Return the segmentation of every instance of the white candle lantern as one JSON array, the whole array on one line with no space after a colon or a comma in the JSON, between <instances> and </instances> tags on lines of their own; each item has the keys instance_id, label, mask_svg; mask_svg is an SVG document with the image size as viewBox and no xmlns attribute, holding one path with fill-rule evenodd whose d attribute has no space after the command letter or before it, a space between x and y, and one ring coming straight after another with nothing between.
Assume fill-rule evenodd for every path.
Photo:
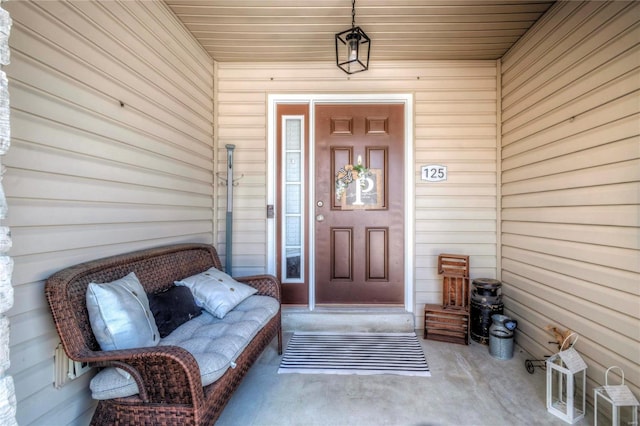
<instances>
[{"instance_id":1,"label":"white candle lantern","mask_svg":"<svg viewBox=\"0 0 640 426\"><path fill-rule=\"evenodd\" d=\"M577 352L573 347L574 341L570 348L563 350L556 354L549 357L546 362L547 381L546 386L547 390L546 394L547 408L550 413L570 424L574 424L583 418L585 414L586 398L586 373L587 365Z\"/></svg>"},{"instance_id":2,"label":"white candle lantern","mask_svg":"<svg viewBox=\"0 0 640 426\"><path fill-rule=\"evenodd\" d=\"M640 404L629 388L624 383L624 372L620 367L612 366L607 369L605 373L605 385L594 389L594 426L597 426L598 416L598 397L610 403L612 407L612 425L616 426L620 426L620 408L627 407L631 412L631 420L630 424L638 426L638 407ZM608 380L608 373L614 368L619 370L621 374L621 385L609 385Z\"/></svg>"}]
</instances>

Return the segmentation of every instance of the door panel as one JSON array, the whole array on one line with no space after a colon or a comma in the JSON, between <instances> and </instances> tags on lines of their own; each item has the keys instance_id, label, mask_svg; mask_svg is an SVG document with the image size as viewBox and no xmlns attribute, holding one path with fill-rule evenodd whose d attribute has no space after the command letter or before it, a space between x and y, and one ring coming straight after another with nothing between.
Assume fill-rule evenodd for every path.
<instances>
[{"instance_id":1,"label":"door panel","mask_svg":"<svg viewBox=\"0 0 640 426\"><path fill-rule=\"evenodd\" d=\"M367 252L365 258L367 262L366 267L367 274L365 278L369 281L374 280L388 281L388 257L389 255L387 247L388 246L389 230L388 228L366 228L366 240L365 245Z\"/></svg>"},{"instance_id":2,"label":"door panel","mask_svg":"<svg viewBox=\"0 0 640 426\"><path fill-rule=\"evenodd\" d=\"M404 201L403 196L404 106L399 104L371 105L353 105L317 105L315 111L315 160L316 164L315 215L315 283L317 304L404 304ZM360 174L356 180L358 164L369 170L364 177Z\"/></svg>"},{"instance_id":3,"label":"door panel","mask_svg":"<svg viewBox=\"0 0 640 426\"><path fill-rule=\"evenodd\" d=\"M352 252L353 242L353 228L332 228L331 231L332 235L331 246L335 249L331 250L332 255L331 270L331 277L332 281L345 280L350 282L353 278L353 256Z\"/></svg>"}]
</instances>

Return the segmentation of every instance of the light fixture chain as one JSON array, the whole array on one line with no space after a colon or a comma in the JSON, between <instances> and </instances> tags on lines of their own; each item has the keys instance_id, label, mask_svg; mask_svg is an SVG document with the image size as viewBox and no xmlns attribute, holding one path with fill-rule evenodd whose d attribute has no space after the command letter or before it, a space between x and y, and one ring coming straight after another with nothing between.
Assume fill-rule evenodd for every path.
<instances>
[{"instance_id":1,"label":"light fixture chain","mask_svg":"<svg viewBox=\"0 0 640 426\"><path fill-rule=\"evenodd\" d=\"M356 27L355 26L355 0L352 0L352 28Z\"/></svg>"}]
</instances>

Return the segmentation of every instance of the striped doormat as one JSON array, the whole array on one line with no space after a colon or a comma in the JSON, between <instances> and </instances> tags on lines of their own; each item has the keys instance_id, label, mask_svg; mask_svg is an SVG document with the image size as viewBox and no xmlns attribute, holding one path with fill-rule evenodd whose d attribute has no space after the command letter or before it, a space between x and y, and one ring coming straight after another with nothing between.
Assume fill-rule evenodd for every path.
<instances>
[{"instance_id":1,"label":"striped doormat","mask_svg":"<svg viewBox=\"0 0 640 426\"><path fill-rule=\"evenodd\" d=\"M415 333L338 333L316 332L296 332L291 338L282 359L278 373L333 374L388 374L412 376L430 376L429 368L424 353Z\"/></svg>"}]
</instances>

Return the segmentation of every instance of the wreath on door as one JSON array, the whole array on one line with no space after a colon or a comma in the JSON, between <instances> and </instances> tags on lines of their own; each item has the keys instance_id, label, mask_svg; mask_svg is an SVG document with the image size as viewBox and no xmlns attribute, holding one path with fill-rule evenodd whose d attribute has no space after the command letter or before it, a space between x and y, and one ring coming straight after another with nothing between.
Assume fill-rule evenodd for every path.
<instances>
[{"instance_id":1,"label":"wreath on door","mask_svg":"<svg viewBox=\"0 0 640 426\"><path fill-rule=\"evenodd\" d=\"M336 174L335 183L336 181L336 200L341 200L348 186L354 181L359 181L360 185L364 187L366 184L364 178L368 176L371 171L361 164L351 165L353 164L348 164L341 168L340 168Z\"/></svg>"}]
</instances>

